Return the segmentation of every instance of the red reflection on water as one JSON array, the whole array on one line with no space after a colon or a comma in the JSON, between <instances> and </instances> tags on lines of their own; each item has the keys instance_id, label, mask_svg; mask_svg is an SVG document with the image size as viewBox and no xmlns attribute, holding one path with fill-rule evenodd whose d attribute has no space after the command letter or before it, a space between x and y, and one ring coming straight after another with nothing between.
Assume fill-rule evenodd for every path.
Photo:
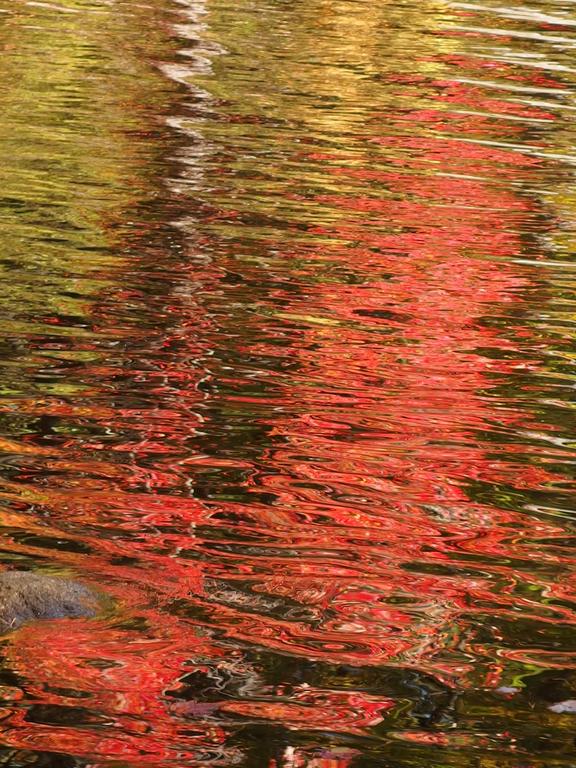
<instances>
[{"instance_id":1,"label":"red reflection on water","mask_svg":"<svg viewBox=\"0 0 576 768\"><path fill-rule=\"evenodd\" d=\"M209 673L235 663L234 652L210 638L209 630L256 647L306 659L358 666L390 664L427 670L451 685L499 684L501 669L489 648L474 644L475 615L533 618L540 623L576 623L573 609L564 605L547 606L521 588L526 585L573 601L574 589L531 571L534 540L562 538L565 529L489 501L470 487L545 490L560 477L543 467L521 463L514 444L492 442L481 433L507 435L534 425L513 399L491 396L496 384L540 365L520 348L532 342L527 330L516 336L485 320L522 311L531 274L504 261L523 252L522 232L539 212L535 201L501 182L540 169L542 160L520 152L429 134L430 129L498 139L497 126L488 118L421 109L385 116L394 133L386 134L376 113L357 142L366 159L351 166L335 155L311 152L305 159L323 179L341 179L346 191L299 198L329 222L309 228L319 245L291 246L269 239L268 248L281 253L292 283L289 290L269 276L263 306L257 305L248 334L232 334L225 318L208 317L201 296L222 297L224 311L234 292L223 283L228 256L224 246L219 267L172 266L174 285L196 287L167 296L162 308L169 319L149 341L134 330L134 353L86 366L81 375L92 386L84 404L53 399L23 404L23 411L97 422L103 438L69 438L48 449L23 441L16 452L36 460L3 486L2 497L14 503L6 521L31 535L8 541L12 553L40 558L55 554L45 540L69 542L56 559L110 590L138 629L112 623L62 622L29 627L12 637L8 657L35 705L85 708L87 721L74 728L34 722L19 708L3 721L3 739L8 745L173 766L175 760L226 764L233 756L222 720L281 723L288 729L366 734L396 704L392 699L356 691L327 690L307 684L219 701L183 701L168 694L196 665ZM224 400L232 419L240 403L268 435L257 461L235 456L213 457L196 450L212 426L205 410ZM205 358L229 343L239 355L277 359L275 399L253 394L242 367L213 376L236 395L203 394L199 381L211 373ZM236 485L236 498L200 501L191 496L190 479L198 469L247 471ZM502 103L463 83L436 81L440 103L500 112ZM348 768L350 754L321 757L291 752L283 765ZM449 747L457 738L417 731L396 734L402 740ZM111 301L94 313L103 336L118 333ZM545 651L497 650L500 658L532 662ZM562 566L568 558L541 547L538 560ZM374 148L391 155L386 170L373 169ZM146 396L144 405L124 405L122 392ZM490 741L470 737L463 745L486 748ZM522 126L510 123L505 132L520 139ZM265 275L246 267L245 277L266 280ZM130 292L129 300L147 302L146 293ZM355 279L330 279L340 268ZM474 666L471 650L489 662ZM43 509L44 516L30 516L30 505ZM235 221L235 211L223 211L220 218ZM507 113L528 114L507 104ZM241 674L257 676L247 664Z\"/></svg>"},{"instance_id":2,"label":"red reflection on water","mask_svg":"<svg viewBox=\"0 0 576 768\"><path fill-rule=\"evenodd\" d=\"M31 723L25 709L3 721L3 740L13 746L65 752L74 755L85 755L95 759L135 759L156 765L168 765L179 759L196 762L203 754L210 763L208 750L213 750L216 759L227 735L215 722L195 731L184 719L171 717L169 706L163 694L179 675L183 666L191 657L211 659L214 665L226 662L221 651L193 630L165 617L160 634L153 638L132 636L125 631L78 621L46 623L25 628L14 637L9 656L11 667L24 678L28 697L44 707L79 707L86 711L85 720L73 729L66 725Z\"/></svg>"},{"instance_id":3,"label":"red reflection on water","mask_svg":"<svg viewBox=\"0 0 576 768\"><path fill-rule=\"evenodd\" d=\"M279 288L272 292L280 317L300 325L288 352L266 343L257 344L257 353L297 360L300 368L277 401L291 404L289 416L275 414L270 422L280 447L270 449L252 490L271 489L277 498L273 508L220 504L252 527L274 527L278 557L245 557L228 579L244 579L253 563L253 588L274 595L278 584L299 600L298 580L313 577L326 581L317 604L337 615L309 631L296 624L288 627L221 608L221 620L234 617L233 634L244 639L259 633L262 643L304 654L359 663L378 663L393 658L461 676L470 669L463 661L430 661L447 650L455 620L465 635L474 612L506 615L518 610L543 622L574 622L574 610L558 606L548 611L538 601L522 596L518 587L529 577L535 588L554 589L554 585L527 574L533 554L531 539L562 537L564 529L497 506L470 501L467 485L476 482L542 491L562 478L552 472L515 461L515 447L500 447L495 457L477 433L493 426L504 433L533 426L529 416L504 400L497 402L489 394L498 379L539 365L524 355L513 337L483 323L484 317L522 307L529 279L517 268L492 259L522 254L522 230L538 213L534 202L489 178L541 166L541 160L515 151L435 137L369 135L365 143L412 152L402 155L403 171L397 174L353 166L335 166L330 155L307 156L335 175L385 184L384 197L375 194L317 195L312 202L329 208L337 223L311 230L337 243L314 249L284 251L286 263L300 264L301 294ZM408 122L417 132L446 118L445 113L421 110L399 116L387 115L387 123ZM484 107L481 90L447 82L443 97ZM353 283L313 280L323 264L340 265L360 278ZM451 126L464 135L488 129L486 118L450 115ZM442 563L454 570L452 576L424 577L411 571ZM480 558L485 576L464 576L469 552ZM425 167L441 168L444 174L473 174L474 179L419 175ZM411 609L390 611L387 599L402 596ZM564 557L540 552L549 562L568 563ZM519 136L524 128L510 123L506 132ZM284 577L265 574L282 567ZM371 598L358 585L370 586ZM349 591L365 596L350 600Z\"/></svg>"}]
</instances>

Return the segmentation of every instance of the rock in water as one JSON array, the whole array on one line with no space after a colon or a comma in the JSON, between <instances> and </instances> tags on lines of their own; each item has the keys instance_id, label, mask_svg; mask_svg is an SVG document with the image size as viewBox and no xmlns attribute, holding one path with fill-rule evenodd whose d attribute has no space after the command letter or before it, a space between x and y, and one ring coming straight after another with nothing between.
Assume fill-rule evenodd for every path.
<instances>
[{"instance_id":1,"label":"rock in water","mask_svg":"<svg viewBox=\"0 0 576 768\"><path fill-rule=\"evenodd\" d=\"M101 609L101 601L97 594L79 582L22 571L9 571L0 573L0 635L12 631L29 621L46 619L92 617Z\"/></svg>"},{"instance_id":2,"label":"rock in water","mask_svg":"<svg viewBox=\"0 0 576 768\"><path fill-rule=\"evenodd\" d=\"M550 711L560 714L576 714L576 700L570 699L565 701L559 702L555 704L548 707Z\"/></svg>"}]
</instances>

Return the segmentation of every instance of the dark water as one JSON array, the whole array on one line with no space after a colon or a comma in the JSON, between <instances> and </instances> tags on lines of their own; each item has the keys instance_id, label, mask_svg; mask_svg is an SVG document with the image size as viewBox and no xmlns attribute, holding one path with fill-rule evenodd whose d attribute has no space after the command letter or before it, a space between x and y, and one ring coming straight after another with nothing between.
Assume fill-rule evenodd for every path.
<instances>
[{"instance_id":1,"label":"dark water","mask_svg":"<svg viewBox=\"0 0 576 768\"><path fill-rule=\"evenodd\" d=\"M528 0L524 5L406 0L0 0L0 269L1 558L3 567L79 576L116 597L116 609L99 619L32 624L2 639L0 765L46 768L241 766L252 768L547 768L576 765L576 573L573 556L575 470L576 6L568 0Z\"/></svg>"}]
</instances>

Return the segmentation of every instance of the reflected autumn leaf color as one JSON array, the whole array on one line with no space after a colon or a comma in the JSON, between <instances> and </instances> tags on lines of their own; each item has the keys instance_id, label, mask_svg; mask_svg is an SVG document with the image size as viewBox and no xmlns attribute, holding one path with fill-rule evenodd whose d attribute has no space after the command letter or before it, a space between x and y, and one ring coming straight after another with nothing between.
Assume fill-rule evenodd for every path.
<instances>
[{"instance_id":1,"label":"reflected autumn leaf color","mask_svg":"<svg viewBox=\"0 0 576 768\"><path fill-rule=\"evenodd\" d=\"M2 638L0 765L68 768L214 766L273 768L465 767L572 768L576 684L576 585L573 559L574 231L574 12L569 3L534 0L527 7L484 3L238 0L59 0L0 2L2 186L0 439L2 566L77 577L109 596L97 619L38 621Z\"/></svg>"}]
</instances>

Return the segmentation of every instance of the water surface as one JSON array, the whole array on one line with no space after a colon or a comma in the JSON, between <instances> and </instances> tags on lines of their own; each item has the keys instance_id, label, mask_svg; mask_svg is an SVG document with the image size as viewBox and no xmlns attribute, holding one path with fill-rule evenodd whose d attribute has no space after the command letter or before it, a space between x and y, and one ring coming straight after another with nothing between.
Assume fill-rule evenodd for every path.
<instances>
[{"instance_id":1,"label":"water surface","mask_svg":"<svg viewBox=\"0 0 576 768\"><path fill-rule=\"evenodd\" d=\"M0 765L51 768L242 766L249 768L495 768L572 768L576 759L576 575L573 558L574 420L576 14L569 0L532 0L527 4L369 0L0 0L0 218L0 336L1 559L4 567L79 576L115 597L116 608L99 619L32 624L2 639Z\"/></svg>"}]
</instances>

